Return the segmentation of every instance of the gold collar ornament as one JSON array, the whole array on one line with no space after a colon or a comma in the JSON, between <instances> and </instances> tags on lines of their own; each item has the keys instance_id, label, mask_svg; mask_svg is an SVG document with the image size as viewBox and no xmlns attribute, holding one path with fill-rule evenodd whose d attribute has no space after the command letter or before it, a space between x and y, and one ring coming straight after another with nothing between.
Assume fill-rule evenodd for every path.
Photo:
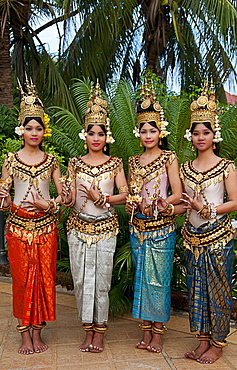
<instances>
[{"instance_id":1,"label":"gold collar ornament","mask_svg":"<svg viewBox=\"0 0 237 370\"><path fill-rule=\"evenodd\" d=\"M165 129L168 124L164 117L164 112L162 107L157 99L154 87L152 82L151 88L149 87L146 78L144 83L141 87L141 99L139 103L140 107L145 111L137 113L137 125L133 131L133 132L136 137L140 137L140 127L141 123L148 123L152 121L156 123L158 129L159 129L160 133L159 137L164 138L171 133ZM153 111L147 111L147 110L151 109Z\"/></svg>"},{"instance_id":2,"label":"gold collar ornament","mask_svg":"<svg viewBox=\"0 0 237 370\"><path fill-rule=\"evenodd\" d=\"M37 117L41 118L45 129L44 137L51 136L51 131L52 131L49 127L49 122L50 120L48 115L44 111L44 107L42 102L38 96L37 92L33 83L32 79L29 81L26 75L25 92L18 78L18 86L19 84L18 90L20 90L21 96L20 110L18 120L18 125L15 129L15 133L16 133L20 136L22 136L24 132L24 127L23 125L27 117L35 118Z\"/></svg>"},{"instance_id":3,"label":"gold collar ornament","mask_svg":"<svg viewBox=\"0 0 237 370\"><path fill-rule=\"evenodd\" d=\"M108 106L107 100L103 99L102 94L98 80L94 89L92 83L90 93L89 100L87 103L87 109L85 113L85 121L84 128L79 134L80 138L85 141L86 140L88 125L104 125L106 129L106 143L112 143L115 141L112 136L110 129L110 121L107 110Z\"/></svg>"},{"instance_id":4,"label":"gold collar ornament","mask_svg":"<svg viewBox=\"0 0 237 370\"><path fill-rule=\"evenodd\" d=\"M206 81L203 88L202 92L198 99L193 101L190 106L191 112L191 117L190 128L186 130L186 134L183 136L189 141L191 141L191 128L193 123L198 123L209 122L214 133L214 137L213 142L216 143L223 141L221 137L221 127L219 123L218 107L216 103L215 98L214 86L212 81L209 88L208 81Z\"/></svg>"}]
</instances>

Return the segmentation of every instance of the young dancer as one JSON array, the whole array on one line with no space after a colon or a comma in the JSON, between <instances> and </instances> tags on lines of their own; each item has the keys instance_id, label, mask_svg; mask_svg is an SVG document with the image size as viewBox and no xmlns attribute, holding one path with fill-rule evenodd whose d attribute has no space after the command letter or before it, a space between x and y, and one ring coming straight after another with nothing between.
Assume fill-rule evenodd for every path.
<instances>
[{"instance_id":1,"label":"young dancer","mask_svg":"<svg viewBox=\"0 0 237 370\"><path fill-rule=\"evenodd\" d=\"M119 230L118 220L113 205L124 204L128 191L122 163L122 160L116 157L112 157L107 154L107 144L114 141L111 135L107 113L107 102L102 98L99 84L97 82L95 92L92 87L85 117L85 128L79 135L85 141L88 151L87 155L72 158L69 163L68 174L63 190L64 203L66 207L74 206L67 224L71 268L74 284L75 296L79 314L79 319L83 322L82 326L86 333L85 341L80 346L81 351L99 352L103 351L103 340L104 334L108 327L109 300L108 293L110 289L113 265L113 257L116 246L116 236ZM114 196L114 187L115 183L119 193Z\"/></svg>"},{"instance_id":2,"label":"young dancer","mask_svg":"<svg viewBox=\"0 0 237 370\"><path fill-rule=\"evenodd\" d=\"M167 150L167 141L166 137L169 133L166 129L167 123L164 119L163 110L156 98L154 88L150 89L146 83L142 88L142 99L137 108L138 129L134 130L135 134L140 136L141 144L145 149L143 154L129 158L129 179L130 197L127 198L126 209L131 214L130 239L135 267L134 298L132 313L133 318L143 319L143 323L139 325L143 333L142 339L135 347L158 353L162 351L162 336L167 329L164 324L168 322L170 317L170 306L171 298L170 285L173 267L173 260L176 237L174 215L173 217L174 208L173 204L179 203L182 190L181 182L179 178L178 162L175 153ZM166 207L159 213L157 203L160 197L164 198ZM171 194L167 195L170 186Z\"/></svg>"},{"instance_id":3,"label":"young dancer","mask_svg":"<svg viewBox=\"0 0 237 370\"><path fill-rule=\"evenodd\" d=\"M214 363L222 354L222 349L227 345L226 338L229 332L232 303L232 291L231 287L234 239L234 232L227 214L237 210L237 177L234 163L229 160L219 157L219 142L222 141L213 86L211 86L209 94L207 85L205 85L201 96L191 104L191 124L185 135L187 139L192 141L193 145L197 150L197 158L182 165L180 173L184 186L185 192L183 196L187 213L187 217L182 232L184 242L187 273L187 278L189 302L190 331L200 331L196 336L199 341L199 345L194 351L188 352L184 355L201 363ZM224 201L225 191L228 199ZM178 210L181 206L177 206L177 212L183 212Z\"/></svg>"},{"instance_id":4,"label":"young dancer","mask_svg":"<svg viewBox=\"0 0 237 370\"><path fill-rule=\"evenodd\" d=\"M55 214L57 207L57 202L50 198L49 189L50 179L52 178L59 194L62 188L59 182L60 172L56 156L42 152L43 137L49 135L48 117L44 113L44 108L35 90L35 86L27 80L25 93L20 85L22 98L20 106L19 121L16 131L22 138L22 149L15 153L9 153L4 162L2 170L2 180L3 184L0 189L1 210L10 210L7 222L8 226L6 235L13 288L13 312L19 323L17 329L22 337L22 343L18 352L26 355L34 353L44 352L48 347L41 339L41 329L46 325L46 321L55 321L55 283L57 248L57 222ZM14 185L14 198L12 203L9 191Z\"/></svg>"}]
</instances>

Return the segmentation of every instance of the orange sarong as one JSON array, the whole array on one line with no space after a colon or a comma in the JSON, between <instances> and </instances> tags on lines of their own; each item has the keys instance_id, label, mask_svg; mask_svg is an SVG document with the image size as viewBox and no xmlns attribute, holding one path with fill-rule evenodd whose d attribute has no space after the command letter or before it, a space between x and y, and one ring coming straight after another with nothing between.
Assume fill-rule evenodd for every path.
<instances>
[{"instance_id":1,"label":"orange sarong","mask_svg":"<svg viewBox=\"0 0 237 370\"><path fill-rule=\"evenodd\" d=\"M57 249L57 230L56 219L54 215L48 215L43 212L29 212L22 208L19 208L13 205L9 216L7 233L6 237L8 245L8 254L12 276L13 288L13 313L15 317L22 320L22 325L36 325L40 324L44 321L55 321L56 294L55 289Z\"/></svg>"}]
</instances>

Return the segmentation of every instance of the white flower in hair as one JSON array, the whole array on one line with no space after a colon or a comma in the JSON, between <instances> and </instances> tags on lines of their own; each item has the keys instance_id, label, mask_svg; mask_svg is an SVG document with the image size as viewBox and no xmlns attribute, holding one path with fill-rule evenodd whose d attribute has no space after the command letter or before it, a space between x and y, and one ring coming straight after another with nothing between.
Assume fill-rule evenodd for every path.
<instances>
[{"instance_id":1,"label":"white flower in hair","mask_svg":"<svg viewBox=\"0 0 237 370\"><path fill-rule=\"evenodd\" d=\"M81 139L85 141L86 140L87 132L86 133L84 129L83 128L79 134L78 134L80 138Z\"/></svg>"},{"instance_id":2,"label":"white flower in hair","mask_svg":"<svg viewBox=\"0 0 237 370\"><path fill-rule=\"evenodd\" d=\"M111 136L107 136L106 140L106 144L107 143L111 144L115 142L114 138Z\"/></svg>"},{"instance_id":3,"label":"white flower in hair","mask_svg":"<svg viewBox=\"0 0 237 370\"><path fill-rule=\"evenodd\" d=\"M19 135L20 136L22 136L24 132L24 126L20 125L22 126L19 126L15 127L15 133Z\"/></svg>"},{"instance_id":4,"label":"white flower in hair","mask_svg":"<svg viewBox=\"0 0 237 370\"><path fill-rule=\"evenodd\" d=\"M135 127L134 131L133 129L133 135L134 133L135 137L140 137L140 135L138 127Z\"/></svg>"},{"instance_id":5,"label":"white flower in hair","mask_svg":"<svg viewBox=\"0 0 237 370\"><path fill-rule=\"evenodd\" d=\"M186 134L185 132L184 138L185 138L189 141L191 141L192 133L191 135L190 129L186 129Z\"/></svg>"}]
</instances>

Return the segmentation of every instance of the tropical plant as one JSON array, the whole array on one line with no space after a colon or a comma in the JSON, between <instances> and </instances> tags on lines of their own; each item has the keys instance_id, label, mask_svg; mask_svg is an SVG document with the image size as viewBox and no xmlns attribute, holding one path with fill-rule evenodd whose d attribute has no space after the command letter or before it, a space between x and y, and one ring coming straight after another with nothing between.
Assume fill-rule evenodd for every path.
<instances>
[{"instance_id":1,"label":"tropical plant","mask_svg":"<svg viewBox=\"0 0 237 370\"><path fill-rule=\"evenodd\" d=\"M130 78L134 85L139 81L141 69L148 68L160 76L165 83L172 81L182 89L187 91L192 83L199 86L204 76L212 76L219 87L218 95L221 100L225 100L222 84L231 76L232 80L236 80L236 48L237 34L235 25L237 19L236 0L207 0L200 2L193 0L129 0L118 1L94 0L80 2L64 0L49 2L35 1L0 0L1 39L0 67L5 78L0 80L0 102L13 107L9 50L13 47L11 58L14 74L23 81L25 68L33 78L46 105L56 104L66 108L76 116L75 106L68 90L72 78L85 76L94 80L99 78L103 88L112 76ZM40 32L59 22L63 22L63 33L58 29L60 42L57 58L53 58L47 51L40 39ZM75 32L73 39L69 43L72 27ZM47 19L37 28L40 19L42 23L42 15Z\"/></svg>"},{"instance_id":2,"label":"tropical plant","mask_svg":"<svg viewBox=\"0 0 237 370\"><path fill-rule=\"evenodd\" d=\"M180 85L182 90L188 90L191 84L200 85L203 78L208 75L214 77L215 83L220 84L218 95L225 102L222 85L229 77L236 78L236 47L237 35L235 26L237 17L236 0L221 0L217 2L210 0L199 2L192 0L138 0L140 1L112 2L116 9L117 15L111 14L111 3L102 1L95 7L94 1L89 4L91 12L82 12L81 22L73 40L64 53L63 58L58 61L58 66L64 76L84 76L94 79L98 77L104 82L113 75L129 77L134 85L140 80L140 72L144 67L150 69L166 83L172 80ZM124 17L120 16L126 10Z\"/></svg>"}]
</instances>

